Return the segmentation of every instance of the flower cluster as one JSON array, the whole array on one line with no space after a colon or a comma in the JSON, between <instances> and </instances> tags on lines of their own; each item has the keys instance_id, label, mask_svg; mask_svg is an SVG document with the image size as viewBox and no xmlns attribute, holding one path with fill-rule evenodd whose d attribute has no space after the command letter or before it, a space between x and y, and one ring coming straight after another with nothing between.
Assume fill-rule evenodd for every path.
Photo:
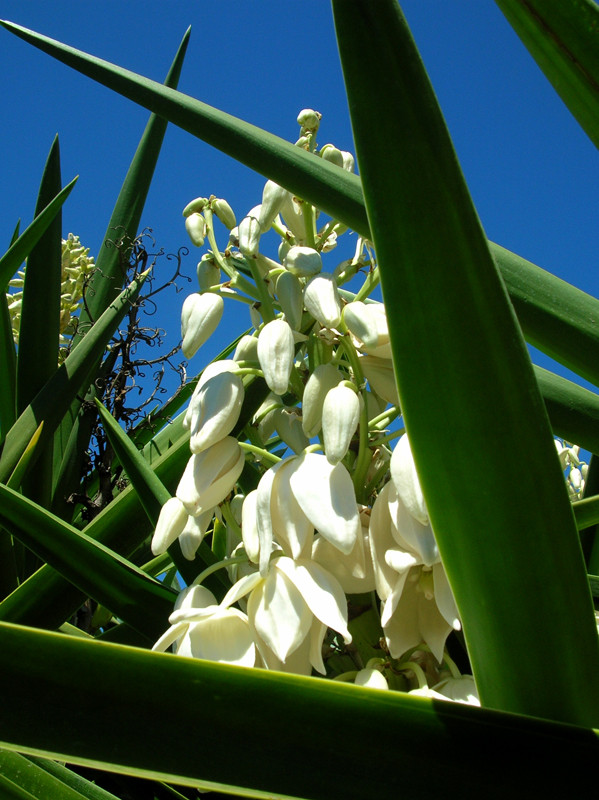
<instances>
[{"instance_id":1,"label":"flower cluster","mask_svg":"<svg viewBox=\"0 0 599 800\"><path fill-rule=\"evenodd\" d=\"M253 329L239 339L233 357L213 362L201 372L184 419L192 453L174 496L164 506L151 543L154 554L162 554L178 539L184 557L193 559L205 536L221 541L225 530L225 557L221 564L232 584L220 600L202 584L213 568L208 568L180 593L167 630L154 647L159 651L171 647L180 655L304 674L316 673L366 686L413 691L478 703L472 677L462 676L445 649L449 633L460 630L459 616L432 529L400 411L385 306L371 296L378 288L378 269L371 243L358 237L353 254L325 272L323 257L337 248L345 227L332 218L321 222L318 209L268 180L259 203L238 222L225 199L198 197L184 208L185 227L194 245L211 247L198 264L198 290L184 301L181 318L183 353L191 360L219 324L227 297L247 305ZM309 108L299 114L300 136L295 144L345 170L353 170L353 156L328 143L319 149L316 140L321 115ZM216 242L215 217L229 230L228 242L222 251ZM243 403L258 380L265 389L249 411ZM269 230L279 239L276 250L264 237Z\"/></svg>"},{"instance_id":2,"label":"flower cluster","mask_svg":"<svg viewBox=\"0 0 599 800\"><path fill-rule=\"evenodd\" d=\"M62 239L61 282L60 335L59 364L68 355L69 339L76 331L78 315L83 298L84 287L95 267L94 258L89 255L89 248L85 248L81 243L79 237L69 233L67 239ZM18 345L20 328L23 291L27 267L23 267L9 283L9 290L6 296L14 341Z\"/></svg>"}]
</instances>

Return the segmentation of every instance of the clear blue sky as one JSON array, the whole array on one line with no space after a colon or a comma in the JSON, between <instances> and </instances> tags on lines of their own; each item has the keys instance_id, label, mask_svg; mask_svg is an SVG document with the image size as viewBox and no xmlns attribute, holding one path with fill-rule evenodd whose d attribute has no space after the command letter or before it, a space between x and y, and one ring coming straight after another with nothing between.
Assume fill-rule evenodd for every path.
<instances>
[{"instance_id":1,"label":"clear blue sky","mask_svg":"<svg viewBox=\"0 0 599 800\"><path fill-rule=\"evenodd\" d=\"M475 203L488 237L591 293L599 294L598 158L596 152L491 0L405 0L401 4L431 77ZM323 114L319 143L332 142L340 148L352 150L351 132L329 3L323 0L184 2L102 0L98 2L2 0L0 16L162 82L183 33L191 24L192 34L179 86L180 90L289 139L297 138L296 112L311 106ZM17 219L31 221L41 172L54 134L59 132L64 182L79 174L79 183L64 208L64 233L75 232L96 254L118 190L149 113L0 30L3 122L0 133L3 157L0 166L0 246L6 247ZM158 245L170 253L187 244L181 210L192 197L214 194L228 199L239 219L259 200L264 179L184 132L169 126L142 224L152 228ZM235 334L249 325L247 312L228 315L228 325L189 364L192 375ZM158 322L178 337L180 305L185 294L171 297ZM193 277L199 253L196 249L185 262L185 272ZM369 56L368 31L364 31L363 59ZM329 269L337 262L331 254Z\"/></svg>"}]
</instances>

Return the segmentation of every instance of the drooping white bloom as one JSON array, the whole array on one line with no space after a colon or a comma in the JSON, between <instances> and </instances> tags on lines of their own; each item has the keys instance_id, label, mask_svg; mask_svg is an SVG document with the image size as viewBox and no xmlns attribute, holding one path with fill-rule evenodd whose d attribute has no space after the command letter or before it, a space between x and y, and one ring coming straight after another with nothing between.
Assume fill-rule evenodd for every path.
<instances>
[{"instance_id":1,"label":"drooping white bloom","mask_svg":"<svg viewBox=\"0 0 599 800\"><path fill-rule=\"evenodd\" d=\"M257 350L259 362L266 382L271 391L278 395L284 394L287 390L294 359L294 339L292 331L288 323L280 319L276 319L267 323L259 333Z\"/></svg>"},{"instance_id":2,"label":"drooping white bloom","mask_svg":"<svg viewBox=\"0 0 599 800\"><path fill-rule=\"evenodd\" d=\"M204 217L199 213L195 212L186 217L185 222L185 228L194 246L201 247L204 243L206 232L206 223Z\"/></svg>"},{"instance_id":3,"label":"drooping white bloom","mask_svg":"<svg viewBox=\"0 0 599 800\"><path fill-rule=\"evenodd\" d=\"M345 306L343 313L343 320L350 331L354 336L360 349L369 354L381 358L391 358L390 340L385 307L382 303L364 303L360 301L353 301Z\"/></svg>"},{"instance_id":4,"label":"drooping white bloom","mask_svg":"<svg viewBox=\"0 0 599 800\"><path fill-rule=\"evenodd\" d=\"M326 569L337 578L346 594L359 594L373 591L376 587L374 571L370 551L368 530L363 524L361 534L357 537L355 546L350 553L346 555L342 553L323 537L319 535L314 538L312 549L312 559Z\"/></svg>"},{"instance_id":5,"label":"drooping white bloom","mask_svg":"<svg viewBox=\"0 0 599 800\"><path fill-rule=\"evenodd\" d=\"M389 688L387 681L384 676L379 670L372 668L365 668L358 671L354 681L355 685L384 690L388 690Z\"/></svg>"},{"instance_id":6,"label":"drooping white bloom","mask_svg":"<svg viewBox=\"0 0 599 800\"><path fill-rule=\"evenodd\" d=\"M211 254L207 254L198 262L197 271L198 284L201 292L205 292L215 286L219 285L221 281L221 275L220 268L212 259Z\"/></svg>"},{"instance_id":7,"label":"drooping white bloom","mask_svg":"<svg viewBox=\"0 0 599 800\"><path fill-rule=\"evenodd\" d=\"M341 300L335 279L329 274L319 274L310 280L304 291L304 304L307 310L324 328L336 328L341 320Z\"/></svg>"},{"instance_id":8,"label":"drooping white bloom","mask_svg":"<svg viewBox=\"0 0 599 800\"><path fill-rule=\"evenodd\" d=\"M286 556L281 556L270 563L267 574L263 576L257 573L242 578L231 588L221 603L221 607L228 607L248 593L247 610L250 624L256 633L258 641L266 647L281 664L286 664L289 658L315 629L321 646L326 628L330 627L342 635L347 644L351 642L351 635L347 627L347 605L344 593L336 579L320 566L307 559L294 560ZM321 651L312 641L310 649L310 661L315 669L324 674ZM320 623L314 630L314 617Z\"/></svg>"},{"instance_id":9,"label":"drooping white bloom","mask_svg":"<svg viewBox=\"0 0 599 800\"><path fill-rule=\"evenodd\" d=\"M381 358L370 355L360 356L359 361L364 375L368 381L373 392L380 396L385 401L393 405L399 405L399 399L392 359L388 358Z\"/></svg>"},{"instance_id":10,"label":"drooping white bloom","mask_svg":"<svg viewBox=\"0 0 599 800\"><path fill-rule=\"evenodd\" d=\"M159 555L167 551L167 550L179 536L182 532L188 519L188 512L177 497L172 497L162 506L152 540L151 547L153 555Z\"/></svg>"},{"instance_id":11,"label":"drooping white bloom","mask_svg":"<svg viewBox=\"0 0 599 800\"><path fill-rule=\"evenodd\" d=\"M361 531L361 524L353 484L349 473L342 463L332 466L324 456L316 453L305 453L291 462L289 477L291 489L302 511L321 535L343 553L350 554Z\"/></svg>"},{"instance_id":12,"label":"drooping white bloom","mask_svg":"<svg viewBox=\"0 0 599 800\"><path fill-rule=\"evenodd\" d=\"M197 420L200 410L198 402L198 398L205 385L210 379L223 372L235 372L238 368L237 363L231 359L222 359L216 361L210 362L204 369L200 375L196 386L192 394L189 405L184 418L183 427L187 430L195 429L197 425Z\"/></svg>"},{"instance_id":13,"label":"drooping white bloom","mask_svg":"<svg viewBox=\"0 0 599 800\"><path fill-rule=\"evenodd\" d=\"M345 383L341 383L328 391L324 401L322 412L322 428L326 458L332 465L341 461L347 452L352 439L357 429L360 416L361 399L357 393Z\"/></svg>"},{"instance_id":14,"label":"drooping white bloom","mask_svg":"<svg viewBox=\"0 0 599 800\"><path fill-rule=\"evenodd\" d=\"M203 540L213 516L213 508L196 517L192 516L188 516L187 521L179 536L179 542L183 556L188 560L193 561L200 545Z\"/></svg>"},{"instance_id":15,"label":"drooping white bloom","mask_svg":"<svg viewBox=\"0 0 599 800\"><path fill-rule=\"evenodd\" d=\"M435 658L441 662L445 641L452 628L459 629L460 625L456 606L443 566L438 557L434 564L426 564L421 553L416 549L411 547L403 537L404 527L400 531L394 526L397 519L392 517L391 506L393 502L404 509L405 515L415 525L422 525L407 512L399 499L394 485L391 481L383 489L374 503L370 520L369 539L375 575L377 593L381 599L381 621L391 656L395 658L424 641L428 644Z\"/></svg>"},{"instance_id":16,"label":"drooping white bloom","mask_svg":"<svg viewBox=\"0 0 599 800\"><path fill-rule=\"evenodd\" d=\"M336 147L333 144L327 143L320 150L320 155L322 159L342 168L343 166L343 153Z\"/></svg>"},{"instance_id":17,"label":"drooping white bloom","mask_svg":"<svg viewBox=\"0 0 599 800\"><path fill-rule=\"evenodd\" d=\"M290 248L285 257L283 263L284 267L290 272L299 277L309 277L318 274L322 269L322 259L320 253L311 247L297 245Z\"/></svg>"},{"instance_id":18,"label":"drooping white bloom","mask_svg":"<svg viewBox=\"0 0 599 800\"><path fill-rule=\"evenodd\" d=\"M263 231L259 221L260 209L259 205L249 212L247 216L242 219L238 227L238 246L242 254L249 257L253 256L258 252L260 237Z\"/></svg>"},{"instance_id":19,"label":"drooping white bloom","mask_svg":"<svg viewBox=\"0 0 599 800\"><path fill-rule=\"evenodd\" d=\"M211 592L203 586L193 584L180 593L175 605L175 609L169 619L171 626L152 648L156 651L164 651L173 643L179 655L241 666L253 667L256 662L256 649L247 616L237 609L220 606Z\"/></svg>"},{"instance_id":20,"label":"drooping white bloom","mask_svg":"<svg viewBox=\"0 0 599 800\"><path fill-rule=\"evenodd\" d=\"M424 525L429 524L429 517L407 434L403 434L399 439L393 451L390 464L391 478L406 508L412 516Z\"/></svg>"},{"instance_id":21,"label":"drooping white bloom","mask_svg":"<svg viewBox=\"0 0 599 800\"><path fill-rule=\"evenodd\" d=\"M302 424L305 434L310 438L317 435L321 429L322 423L322 411L325 398L328 392L343 380L343 375L332 363L318 365L311 374L304 389L302 401Z\"/></svg>"},{"instance_id":22,"label":"drooping white bloom","mask_svg":"<svg viewBox=\"0 0 599 800\"><path fill-rule=\"evenodd\" d=\"M281 308L287 321L293 330L299 330L301 326L301 322L303 309L303 287L298 277L289 272L282 272L278 277L276 283L276 292Z\"/></svg>"},{"instance_id":23,"label":"drooping white bloom","mask_svg":"<svg viewBox=\"0 0 599 800\"><path fill-rule=\"evenodd\" d=\"M243 469L244 461L244 452L235 438L228 436L198 454L192 456L187 465L177 488L176 495L181 501L190 515L197 516L213 508L223 501L232 490Z\"/></svg>"},{"instance_id":24,"label":"drooping white bloom","mask_svg":"<svg viewBox=\"0 0 599 800\"><path fill-rule=\"evenodd\" d=\"M302 426L302 419L298 414L283 408L279 408L274 411L273 417L275 429L282 440L295 454L299 454L309 445L309 441L304 433Z\"/></svg>"},{"instance_id":25,"label":"drooping white bloom","mask_svg":"<svg viewBox=\"0 0 599 800\"><path fill-rule=\"evenodd\" d=\"M190 451L196 455L222 439L232 431L238 420L244 396L243 384L239 376L229 371L225 371L213 376L202 385L194 401L195 409L192 421L190 445Z\"/></svg>"},{"instance_id":26,"label":"drooping white bloom","mask_svg":"<svg viewBox=\"0 0 599 800\"><path fill-rule=\"evenodd\" d=\"M217 197L212 204L212 209L215 214L229 231L237 225L235 215L231 207L226 200Z\"/></svg>"},{"instance_id":27,"label":"drooping white bloom","mask_svg":"<svg viewBox=\"0 0 599 800\"><path fill-rule=\"evenodd\" d=\"M268 180L264 186L260 211L259 220L262 231L265 232L270 228L275 218L279 212L286 196L290 193L273 181Z\"/></svg>"},{"instance_id":28,"label":"drooping white bloom","mask_svg":"<svg viewBox=\"0 0 599 800\"><path fill-rule=\"evenodd\" d=\"M189 359L197 352L201 345L205 343L215 330L223 314L224 304L222 297L217 294L208 292L202 294L196 293L189 295L183 303L181 318L182 350L185 357Z\"/></svg>"}]
</instances>

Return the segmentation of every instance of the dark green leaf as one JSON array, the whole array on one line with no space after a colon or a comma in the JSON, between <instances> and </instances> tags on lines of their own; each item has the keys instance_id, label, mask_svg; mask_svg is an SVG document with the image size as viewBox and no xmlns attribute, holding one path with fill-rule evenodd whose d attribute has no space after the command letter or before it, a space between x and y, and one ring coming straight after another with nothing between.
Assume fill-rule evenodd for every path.
<instances>
[{"instance_id":1,"label":"dark green leaf","mask_svg":"<svg viewBox=\"0 0 599 800\"><path fill-rule=\"evenodd\" d=\"M432 524L461 616L470 657L483 703L496 708L583 724L599 724L599 642L577 532L547 418L522 337L470 198L433 91L401 11L394 1L333 0L335 22L364 194L387 308L400 401ZM560 669L551 682L537 680L545 668L548 651L561 653ZM368 59L356 59L366 30L371 44ZM568 584L550 579L557 563L568 577ZM475 456L484 453L484 465Z\"/></svg>"}]
</instances>

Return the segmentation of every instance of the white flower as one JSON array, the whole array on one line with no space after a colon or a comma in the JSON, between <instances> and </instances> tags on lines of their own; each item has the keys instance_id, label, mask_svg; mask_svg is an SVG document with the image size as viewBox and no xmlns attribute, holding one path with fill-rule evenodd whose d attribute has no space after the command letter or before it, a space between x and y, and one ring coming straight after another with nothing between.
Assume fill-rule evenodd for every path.
<instances>
[{"instance_id":1,"label":"white flower","mask_svg":"<svg viewBox=\"0 0 599 800\"><path fill-rule=\"evenodd\" d=\"M317 640L321 647L326 627L331 628L342 635L346 643L351 643L351 635L347 628L347 606L345 596L338 582L321 567L308 559L294 560L284 555L272 561L265 577L257 573L244 577L233 586L223 600L221 606L227 608L249 593L247 604L248 618L257 638L258 646L264 645L281 664L285 664L291 655L299 648L309 635ZM314 668L324 674L321 651L312 640L310 650L310 662ZM320 623L313 628L315 619Z\"/></svg>"},{"instance_id":2,"label":"white flower","mask_svg":"<svg viewBox=\"0 0 599 800\"><path fill-rule=\"evenodd\" d=\"M185 222L185 228L194 246L201 247L204 243L206 232L206 223L203 216L199 213L195 212L186 217Z\"/></svg>"},{"instance_id":3,"label":"white flower","mask_svg":"<svg viewBox=\"0 0 599 800\"><path fill-rule=\"evenodd\" d=\"M379 670L372 668L365 668L358 671L354 681L355 685L378 689L387 690L389 689L388 683L383 675Z\"/></svg>"},{"instance_id":4,"label":"white flower","mask_svg":"<svg viewBox=\"0 0 599 800\"><path fill-rule=\"evenodd\" d=\"M172 497L162 506L156 526L151 545L153 555L159 555L165 552L181 534L188 520L188 512L177 497Z\"/></svg>"},{"instance_id":5,"label":"white flower","mask_svg":"<svg viewBox=\"0 0 599 800\"><path fill-rule=\"evenodd\" d=\"M382 358L391 358L391 349L386 314L384 305L380 303L365 303L358 301L353 301L345 306L343 313L343 320L350 331L359 341L360 348L370 355Z\"/></svg>"},{"instance_id":6,"label":"white flower","mask_svg":"<svg viewBox=\"0 0 599 800\"><path fill-rule=\"evenodd\" d=\"M286 319L293 330L299 330L301 326L301 322L303 309L303 287L298 277L289 272L282 272L278 277L276 283L276 291L279 302Z\"/></svg>"},{"instance_id":7,"label":"white flower","mask_svg":"<svg viewBox=\"0 0 599 800\"><path fill-rule=\"evenodd\" d=\"M198 454L192 456L187 465L177 488L176 495L181 501L190 515L197 516L220 504L233 488L243 469L245 459L243 450L235 438L228 436Z\"/></svg>"},{"instance_id":8,"label":"white flower","mask_svg":"<svg viewBox=\"0 0 599 800\"><path fill-rule=\"evenodd\" d=\"M343 375L332 363L318 365L311 374L304 389L302 401L302 424L305 434L310 438L317 435L321 429L322 423L322 411L325 398L328 392L343 380Z\"/></svg>"},{"instance_id":9,"label":"white flower","mask_svg":"<svg viewBox=\"0 0 599 800\"><path fill-rule=\"evenodd\" d=\"M183 304L181 316L182 352L187 359L191 358L216 329L223 313L224 303L221 296L213 293L194 293L186 298Z\"/></svg>"},{"instance_id":10,"label":"white flower","mask_svg":"<svg viewBox=\"0 0 599 800\"><path fill-rule=\"evenodd\" d=\"M294 339L292 331L288 323L280 319L276 319L267 323L260 332L258 338L258 358L266 382L271 391L278 395L284 394L287 390L294 359Z\"/></svg>"},{"instance_id":11,"label":"white flower","mask_svg":"<svg viewBox=\"0 0 599 800\"><path fill-rule=\"evenodd\" d=\"M350 474L342 464L331 465L323 454L306 453L292 460L289 476L291 490L298 504L306 516L323 537L344 554L350 554L361 531L361 524L353 485Z\"/></svg>"},{"instance_id":12,"label":"white flower","mask_svg":"<svg viewBox=\"0 0 599 800\"><path fill-rule=\"evenodd\" d=\"M152 649L156 651L164 651L174 642L176 654L196 658L200 658L222 663L252 667L256 662L256 649L247 616L237 609L220 606L210 591L201 585L192 585L180 593L170 618L171 627L156 643Z\"/></svg>"},{"instance_id":13,"label":"white flower","mask_svg":"<svg viewBox=\"0 0 599 800\"><path fill-rule=\"evenodd\" d=\"M391 358L381 358L370 355L360 356L359 362L364 375L368 381L373 392L380 396L385 401L393 405L399 405L399 399L393 365Z\"/></svg>"},{"instance_id":14,"label":"white flower","mask_svg":"<svg viewBox=\"0 0 599 800\"><path fill-rule=\"evenodd\" d=\"M309 445L309 441L303 431L301 417L297 414L284 408L274 410L273 417L275 428L280 437L283 441L294 453L299 454Z\"/></svg>"},{"instance_id":15,"label":"white flower","mask_svg":"<svg viewBox=\"0 0 599 800\"><path fill-rule=\"evenodd\" d=\"M392 503L404 510L405 517L414 525L421 525L407 512L399 499L394 485L391 481L383 489L374 504L371 515L369 531L369 539L374 569L377 593L381 599L381 622L392 657L398 658L406 651L425 641L439 662L442 658L445 641L452 628L459 629L460 625L454 599L443 567L438 557L435 563L426 565L419 551L410 547L395 526L390 508Z\"/></svg>"},{"instance_id":16,"label":"white flower","mask_svg":"<svg viewBox=\"0 0 599 800\"><path fill-rule=\"evenodd\" d=\"M259 205L249 212L247 216L243 218L239 224L238 229L239 250L246 256L251 257L257 253L259 246L260 237L262 233L262 228L259 221L260 207Z\"/></svg>"},{"instance_id":17,"label":"white flower","mask_svg":"<svg viewBox=\"0 0 599 800\"><path fill-rule=\"evenodd\" d=\"M323 404L322 415L322 428L326 458L332 465L341 461L347 452L352 439L357 429L360 417L361 399L357 393L344 382L328 391Z\"/></svg>"},{"instance_id":18,"label":"white flower","mask_svg":"<svg viewBox=\"0 0 599 800\"><path fill-rule=\"evenodd\" d=\"M194 410L192 420L190 447L192 453L197 454L219 441L229 434L233 429L238 420L244 396L244 388L240 377L227 370L215 375L205 382L194 399Z\"/></svg>"},{"instance_id":19,"label":"white flower","mask_svg":"<svg viewBox=\"0 0 599 800\"><path fill-rule=\"evenodd\" d=\"M310 280L304 291L304 304L307 310L324 328L336 328L341 321L341 300L335 279L329 274L320 274Z\"/></svg>"},{"instance_id":20,"label":"white flower","mask_svg":"<svg viewBox=\"0 0 599 800\"><path fill-rule=\"evenodd\" d=\"M187 560L193 561L200 545L203 540L213 516L213 508L209 510L197 517L189 516L185 525L179 536L179 542L182 554Z\"/></svg>"},{"instance_id":21,"label":"white flower","mask_svg":"<svg viewBox=\"0 0 599 800\"><path fill-rule=\"evenodd\" d=\"M283 264L288 271L300 277L309 277L320 273L322 266L322 259L320 253L312 248L298 245L290 248L284 259Z\"/></svg>"},{"instance_id":22,"label":"white flower","mask_svg":"<svg viewBox=\"0 0 599 800\"><path fill-rule=\"evenodd\" d=\"M229 231L237 225L234 212L226 200L219 198L212 202L212 209L216 215Z\"/></svg>"}]
</instances>

